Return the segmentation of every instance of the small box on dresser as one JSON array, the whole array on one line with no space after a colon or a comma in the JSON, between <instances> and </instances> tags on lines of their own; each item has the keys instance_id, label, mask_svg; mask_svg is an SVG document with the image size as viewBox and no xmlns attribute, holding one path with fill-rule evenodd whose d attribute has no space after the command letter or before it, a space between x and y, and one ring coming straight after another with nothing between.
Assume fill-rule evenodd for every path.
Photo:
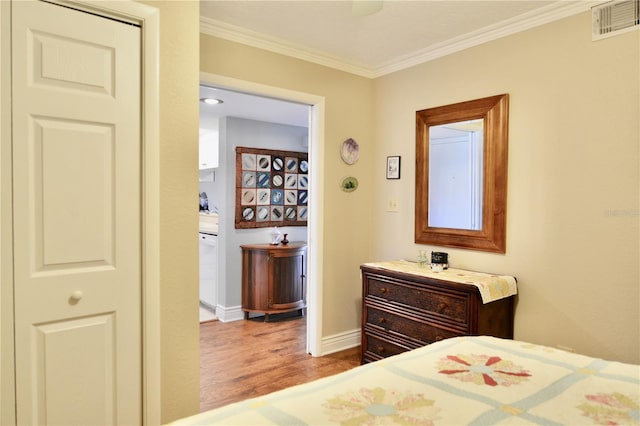
<instances>
[{"instance_id":1,"label":"small box on dresser","mask_svg":"<svg viewBox=\"0 0 640 426\"><path fill-rule=\"evenodd\" d=\"M452 270L445 274L427 273L415 273L417 265L406 261L407 269L401 261L396 263L401 267L380 267L375 264L366 264L361 266L363 285L362 338L362 363L370 362L423 346L436 341L451 337L463 335L488 335L506 338L513 338L514 296L510 295L484 304L478 286L456 281L450 277L462 277L465 273L478 274L468 271ZM488 277L498 277L494 275L482 274Z\"/></svg>"}]
</instances>

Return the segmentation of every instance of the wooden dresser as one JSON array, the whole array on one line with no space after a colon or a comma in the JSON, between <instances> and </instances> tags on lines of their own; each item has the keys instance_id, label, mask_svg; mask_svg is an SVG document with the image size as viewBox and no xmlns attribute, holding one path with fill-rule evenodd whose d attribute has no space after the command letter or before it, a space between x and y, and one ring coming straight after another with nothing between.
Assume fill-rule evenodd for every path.
<instances>
[{"instance_id":1,"label":"wooden dresser","mask_svg":"<svg viewBox=\"0 0 640 426\"><path fill-rule=\"evenodd\" d=\"M370 362L423 346L436 341L451 337L463 335L489 335L513 339L514 295L509 296L484 304L477 286L446 279L444 274L416 274L385 268L362 264L363 296L362 329L362 363Z\"/></svg>"},{"instance_id":2,"label":"wooden dresser","mask_svg":"<svg viewBox=\"0 0 640 426\"><path fill-rule=\"evenodd\" d=\"M299 310L301 315L305 306L305 296L306 242L291 242L286 245L254 244L242 245L242 308L247 319L250 312L265 313L265 321L268 321L270 314L282 313Z\"/></svg>"}]
</instances>

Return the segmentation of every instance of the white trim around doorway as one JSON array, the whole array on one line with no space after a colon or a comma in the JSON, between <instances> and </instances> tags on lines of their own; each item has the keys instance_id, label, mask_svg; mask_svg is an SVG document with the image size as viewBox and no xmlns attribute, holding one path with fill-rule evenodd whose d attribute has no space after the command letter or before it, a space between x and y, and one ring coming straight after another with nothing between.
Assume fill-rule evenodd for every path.
<instances>
[{"instance_id":1,"label":"white trim around doorway","mask_svg":"<svg viewBox=\"0 0 640 426\"><path fill-rule=\"evenodd\" d=\"M309 150L310 171L309 175L312 190L309 202L309 226L307 232L309 251L308 273L307 318L307 352L313 356L322 356L322 341L323 241L323 196L324 192L322 174L324 163L324 127L325 99L321 96L300 92L204 72L200 72L200 83L225 89L243 92L248 94L268 97L310 105Z\"/></svg>"}]
</instances>

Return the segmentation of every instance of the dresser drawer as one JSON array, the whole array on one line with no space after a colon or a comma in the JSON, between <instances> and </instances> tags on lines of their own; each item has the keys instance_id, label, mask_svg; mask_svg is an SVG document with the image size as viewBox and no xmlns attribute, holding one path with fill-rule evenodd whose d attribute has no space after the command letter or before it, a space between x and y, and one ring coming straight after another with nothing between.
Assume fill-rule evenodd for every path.
<instances>
[{"instance_id":1,"label":"dresser drawer","mask_svg":"<svg viewBox=\"0 0 640 426\"><path fill-rule=\"evenodd\" d=\"M464 294L459 295L448 293L443 293L429 289L380 280L371 277L365 282L367 286L365 295L383 299L386 301L398 303L416 309L429 312L462 324L466 324L468 320L468 313L467 311L468 299Z\"/></svg>"},{"instance_id":2,"label":"dresser drawer","mask_svg":"<svg viewBox=\"0 0 640 426\"><path fill-rule=\"evenodd\" d=\"M458 331L446 329L419 318L412 318L372 306L367 305L365 308L366 321L365 326L383 333L395 333L412 340L416 340L418 344L423 345L447 338L457 336L464 334L464 329Z\"/></svg>"},{"instance_id":3,"label":"dresser drawer","mask_svg":"<svg viewBox=\"0 0 640 426\"><path fill-rule=\"evenodd\" d=\"M419 346L409 345L396 340L390 341L378 336L365 332L363 340L363 349L362 347L363 356L369 355L370 359L372 354L374 358L383 358L394 355L414 349Z\"/></svg>"}]
</instances>

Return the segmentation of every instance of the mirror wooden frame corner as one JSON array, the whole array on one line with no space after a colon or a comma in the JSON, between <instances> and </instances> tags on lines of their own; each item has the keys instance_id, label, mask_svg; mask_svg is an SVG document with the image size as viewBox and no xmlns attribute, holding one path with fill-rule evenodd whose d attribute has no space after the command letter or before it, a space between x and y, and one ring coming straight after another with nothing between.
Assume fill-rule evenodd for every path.
<instances>
[{"instance_id":1,"label":"mirror wooden frame corner","mask_svg":"<svg viewBox=\"0 0 640 426\"><path fill-rule=\"evenodd\" d=\"M416 176L415 199L415 243L462 248L499 253L506 253L507 162L508 152L508 112L509 106L508 93L490 97L417 111L416 116ZM484 149L482 226L481 230L471 230L433 227L428 226L429 150L429 128L432 126L475 119L484 119Z\"/></svg>"}]
</instances>

